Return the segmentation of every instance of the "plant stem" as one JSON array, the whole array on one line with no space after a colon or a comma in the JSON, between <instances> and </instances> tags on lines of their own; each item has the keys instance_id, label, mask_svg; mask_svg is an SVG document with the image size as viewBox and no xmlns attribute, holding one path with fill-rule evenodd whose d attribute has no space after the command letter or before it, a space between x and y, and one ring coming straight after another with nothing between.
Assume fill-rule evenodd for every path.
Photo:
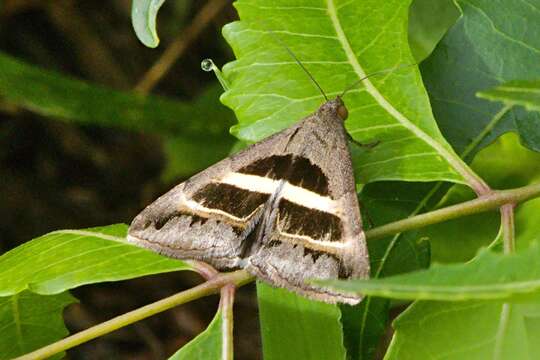
<instances>
[{"instance_id":1,"label":"plant stem","mask_svg":"<svg viewBox=\"0 0 540 360\"><path fill-rule=\"evenodd\" d=\"M501 225L503 237L504 253L512 253L515 249L515 238L514 215L514 211L515 203L509 203L501 206Z\"/></svg>"},{"instance_id":2,"label":"plant stem","mask_svg":"<svg viewBox=\"0 0 540 360\"><path fill-rule=\"evenodd\" d=\"M510 190L496 191L473 200L440 209L394 222L366 231L366 238L370 240L387 236L441 222L460 217L494 209L506 204L515 204L534 197L540 196L540 183Z\"/></svg>"},{"instance_id":3,"label":"plant stem","mask_svg":"<svg viewBox=\"0 0 540 360\"><path fill-rule=\"evenodd\" d=\"M230 284L240 286L252 281L254 277L242 269L237 271L228 273L221 273L213 278L197 286L119 316L63 339L59 341L17 358L15 360L45 359L46 358L113 331L125 326L176 306L208 295L218 293L223 286Z\"/></svg>"},{"instance_id":4,"label":"plant stem","mask_svg":"<svg viewBox=\"0 0 540 360\"><path fill-rule=\"evenodd\" d=\"M222 313L222 353L221 360L233 360L234 357L233 352L233 311L235 288L234 284L226 284L221 290L221 299L220 306Z\"/></svg>"}]
</instances>

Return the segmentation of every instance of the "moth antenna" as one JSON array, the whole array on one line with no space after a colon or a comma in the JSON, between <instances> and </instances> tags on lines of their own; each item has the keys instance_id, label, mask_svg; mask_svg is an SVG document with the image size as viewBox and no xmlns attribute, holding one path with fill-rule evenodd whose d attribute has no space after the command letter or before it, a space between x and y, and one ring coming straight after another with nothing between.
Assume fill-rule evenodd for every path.
<instances>
[{"instance_id":1,"label":"moth antenna","mask_svg":"<svg viewBox=\"0 0 540 360\"><path fill-rule=\"evenodd\" d=\"M320 85L315 79L313 76L303 64L299 59L285 43L271 30L267 30L269 35L271 35L274 39L279 44L284 47L289 54L302 69L316 86L321 93L327 102L329 100L326 94Z\"/></svg>"},{"instance_id":2,"label":"moth antenna","mask_svg":"<svg viewBox=\"0 0 540 360\"><path fill-rule=\"evenodd\" d=\"M357 85L366 79L375 75L377 75L385 73L390 72L403 68L418 65L418 63L414 63L410 64L404 64L397 67L391 68L386 69L374 72L363 77L356 81L346 88L345 89L339 97L343 97L346 93L352 89Z\"/></svg>"}]
</instances>

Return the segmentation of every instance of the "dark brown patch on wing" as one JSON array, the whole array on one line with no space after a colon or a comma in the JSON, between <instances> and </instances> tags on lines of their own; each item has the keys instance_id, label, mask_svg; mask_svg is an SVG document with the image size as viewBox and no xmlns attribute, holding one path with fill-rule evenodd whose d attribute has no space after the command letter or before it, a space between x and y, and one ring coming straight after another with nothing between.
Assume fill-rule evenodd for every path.
<instances>
[{"instance_id":1,"label":"dark brown patch on wing","mask_svg":"<svg viewBox=\"0 0 540 360\"><path fill-rule=\"evenodd\" d=\"M328 180L321 168L314 164L308 158L297 156L290 154L285 155L274 155L260 159L238 170L241 173L265 177L277 180L284 179L293 185L299 186L323 196L329 195Z\"/></svg>"},{"instance_id":2,"label":"dark brown patch on wing","mask_svg":"<svg viewBox=\"0 0 540 360\"><path fill-rule=\"evenodd\" d=\"M279 203L279 217L281 225L281 231L290 234L304 235L316 240L328 239L330 241L340 241L342 234L342 226L340 218L332 214L302 206L291 202L285 199L281 199Z\"/></svg>"},{"instance_id":3,"label":"dark brown patch on wing","mask_svg":"<svg viewBox=\"0 0 540 360\"><path fill-rule=\"evenodd\" d=\"M336 254L328 253L322 250L313 249L303 246L303 251L303 255L306 256L310 255L314 263L322 256L326 256L334 259L337 263L339 268L338 275L338 279L345 279L350 276L350 272L346 269L344 267L340 258ZM283 242L276 239L274 239L264 246L268 248L279 246ZM302 246L299 244L295 244L294 247Z\"/></svg>"},{"instance_id":4,"label":"dark brown patch on wing","mask_svg":"<svg viewBox=\"0 0 540 360\"><path fill-rule=\"evenodd\" d=\"M209 220L209 218L195 214L185 211L175 211L165 216L159 217L152 219L147 219L143 224L138 227L134 227L134 230L144 230L151 226L152 226L158 231L164 227L168 223L178 218L183 217L188 217L190 220L190 227L197 225L202 226ZM244 228L230 224L229 224L236 235L242 234Z\"/></svg>"},{"instance_id":5,"label":"dark brown patch on wing","mask_svg":"<svg viewBox=\"0 0 540 360\"><path fill-rule=\"evenodd\" d=\"M274 155L257 160L250 164L238 170L241 173L260 176L278 180L280 179L284 179L291 168L293 156L291 153L286 155Z\"/></svg>"},{"instance_id":6,"label":"dark brown patch on wing","mask_svg":"<svg viewBox=\"0 0 540 360\"><path fill-rule=\"evenodd\" d=\"M339 259L335 254L328 253L324 251L320 250L311 249L304 246L304 256L311 255L312 258L315 262L320 256L325 255L332 258L339 263L340 260Z\"/></svg>"},{"instance_id":7,"label":"dark brown patch on wing","mask_svg":"<svg viewBox=\"0 0 540 360\"><path fill-rule=\"evenodd\" d=\"M218 183L210 183L195 193L192 198L195 201L208 208L220 210L236 217L243 218L249 215L269 198L269 194L264 194L239 188L233 185Z\"/></svg>"},{"instance_id":8,"label":"dark brown patch on wing","mask_svg":"<svg viewBox=\"0 0 540 360\"><path fill-rule=\"evenodd\" d=\"M314 164L309 159L302 157L295 157L291 173L288 181L292 184L314 192L325 197L329 194L328 183L326 175L322 172L321 168Z\"/></svg>"}]
</instances>

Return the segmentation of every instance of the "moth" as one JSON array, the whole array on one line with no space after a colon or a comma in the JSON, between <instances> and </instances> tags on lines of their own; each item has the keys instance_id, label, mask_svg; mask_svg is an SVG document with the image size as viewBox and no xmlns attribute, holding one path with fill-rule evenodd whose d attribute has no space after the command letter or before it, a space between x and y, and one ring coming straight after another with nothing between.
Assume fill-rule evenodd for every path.
<instances>
[{"instance_id":1,"label":"moth","mask_svg":"<svg viewBox=\"0 0 540 360\"><path fill-rule=\"evenodd\" d=\"M286 288L311 299L332 303L356 304L362 299L360 295L343 292L308 282L313 279L340 279L367 278L369 274L369 260L356 191L347 133L343 125L349 112L339 96L322 104L317 111L303 119L291 127L273 135L221 161L178 185L144 209L133 221L128 230L128 241L174 258L202 260L220 270L243 269L274 286ZM321 91L320 87L299 61L294 57Z\"/></svg>"}]
</instances>

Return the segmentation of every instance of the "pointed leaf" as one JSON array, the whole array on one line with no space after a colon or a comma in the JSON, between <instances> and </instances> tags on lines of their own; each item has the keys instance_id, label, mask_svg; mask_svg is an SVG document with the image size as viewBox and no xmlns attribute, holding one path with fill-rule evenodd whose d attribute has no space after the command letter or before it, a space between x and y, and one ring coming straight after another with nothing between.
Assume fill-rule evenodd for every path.
<instances>
[{"instance_id":1,"label":"pointed leaf","mask_svg":"<svg viewBox=\"0 0 540 360\"><path fill-rule=\"evenodd\" d=\"M20 293L5 297L0 297L0 359L11 359L37 349L65 337L68 333L63 321L63 311L66 306L76 301L69 293L65 292L56 295L46 296L35 294L29 291L24 291ZM61 353L50 359L62 358Z\"/></svg>"},{"instance_id":2,"label":"pointed leaf","mask_svg":"<svg viewBox=\"0 0 540 360\"><path fill-rule=\"evenodd\" d=\"M211 322L205 330L169 358L169 360L222 360L222 348L223 344L222 327L223 322L222 315L222 311L218 310Z\"/></svg>"},{"instance_id":3,"label":"pointed leaf","mask_svg":"<svg viewBox=\"0 0 540 360\"><path fill-rule=\"evenodd\" d=\"M242 139L256 141L288 126L314 111L324 102L324 98L295 61L289 55L281 42L290 48L309 70L332 99L349 85L369 74L382 70L395 69L393 71L366 79L344 97L350 116L345 125L350 133L359 142L381 141L372 151L358 150L353 153L356 173L363 183L382 179L409 180L413 181L444 180L456 182L472 182L465 166L442 137L432 116L430 105L418 71L415 67L398 67L414 63L408 46L407 18L409 1L359 2L330 0L313 2L305 0L292 4L288 1L271 2L251 0L235 2L242 21L226 25L224 35L232 47L238 60L226 65L223 70L232 87L221 99L235 111L240 123L231 130ZM259 16L264 11L264 22ZM361 27L357 19L362 19Z\"/></svg>"},{"instance_id":4,"label":"pointed leaf","mask_svg":"<svg viewBox=\"0 0 540 360\"><path fill-rule=\"evenodd\" d=\"M80 230L63 230L55 231L32 240L0 256L0 296L10 296L27 289L39 294L57 294L80 285L109 281L115 281L133 278L151 274L191 269L191 267L183 262L161 256L151 251L129 244L125 240L127 225L110 225L112 226Z\"/></svg>"},{"instance_id":5,"label":"pointed leaf","mask_svg":"<svg viewBox=\"0 0 540 360\"><path fill-rule=\"evenodd\" d=\"M533 243L530 248L513 254L502 254L484 250L471 263L444 265L434 264L430 269L379 279L342 281L338 280L326 281L317 281L341 290L371 295L400 299L460 300L477 299L505 299L517 295L538 292L540 288L540 269L537 265L540 261L540 245Z\"/></svg>"}]
</instances>

